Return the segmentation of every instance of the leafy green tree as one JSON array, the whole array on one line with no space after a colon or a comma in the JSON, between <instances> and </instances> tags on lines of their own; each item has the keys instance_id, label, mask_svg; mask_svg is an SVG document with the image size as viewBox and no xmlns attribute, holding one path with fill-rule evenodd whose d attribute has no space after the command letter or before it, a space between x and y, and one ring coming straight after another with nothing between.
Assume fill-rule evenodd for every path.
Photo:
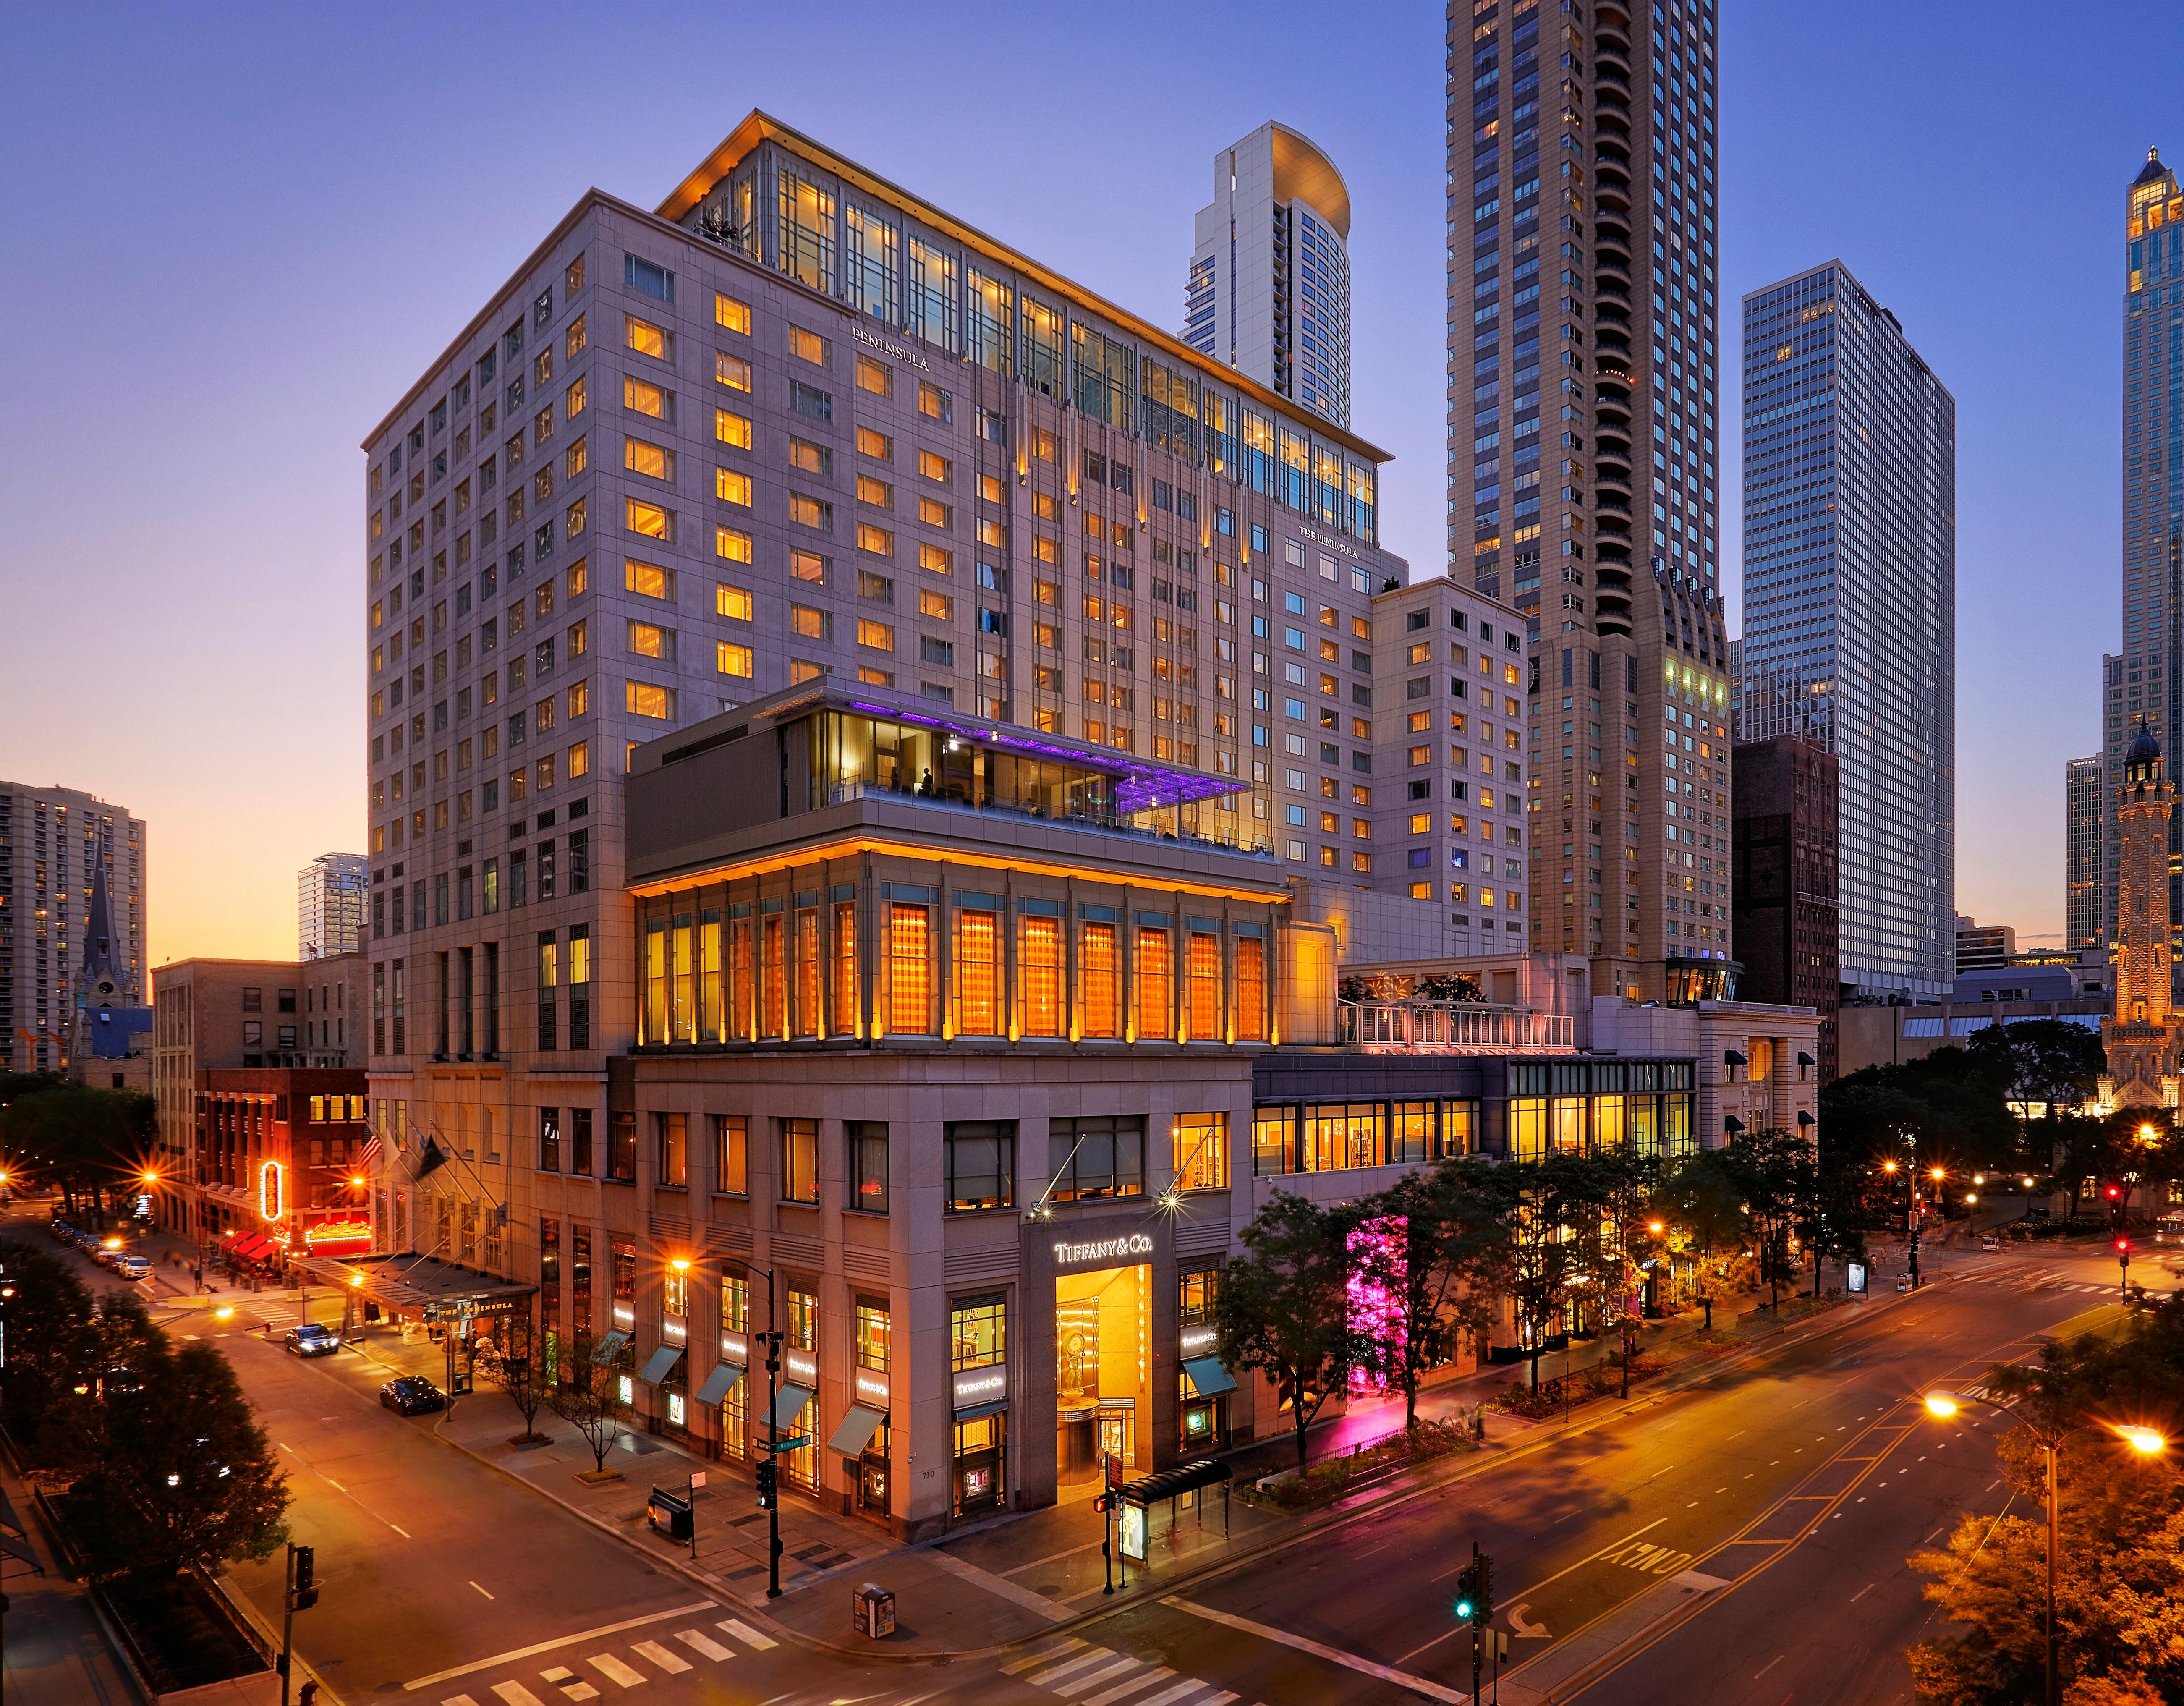
<instances>
[{"instance_id":1,"label":"leafy green tree","mask_svg":"<svg viewBox=\"0 0 2184 1706\"><path fill-rule=\"evenodd\" d=\"M1572 1302L1605 1297L1620 1265L1602 1235L1603 1212L1612 1191L1611 1165L1601 1157L1557 1151L1537 1161L1503 1162L1513 1196L1513 1259L1509 1291L1529 1346L1529 1383L1538 1387L1540 1359L1556 1323L1567 1318Z\"/></svg>"},{"instance_id":2,"label":"leafy green tree","mask_svg":"<svg viewBox=\"0 0 2184 1706\"><path fill-rule=\"evenodd\" d=\"M1433 1001L1481 1003L1485 999L1477 981L1460 973L1428 974L1418 982L1418 993L1420 998Z\"/></svg>"},{"instance_id":3,"label":"leafy green tree","mask_svg":"<svg viewBox=\"0 0 2184 1706\"><path fill-rule=\"evenodd\" d=\"M1228 1369L1252 1370L1267 1379L1290 1413L1300 1474L1306 1465L1306 1430L1329 1398L1342 1391L1360 1360L1362 1337L1353 1326L1348 1284L1352 1269L1347 1240L1356 1216L1279 1190L1240 1235L1246 1254L1223 1267L1214 1308L1217 1353Z\"/></svg>"},{"instance_id":4,"label":"leafy green tree","mask_svg":"<svg viewBox=\"0 0 2184 1706\"><path fill-rule=\"evenodd\" d=\"M2048 1342L2036 1366L1996 1369L1986 1389L2014 1408L2023 1424L2004 1435L1997 1447L2014 1494L2002 1517L1964 1517L1944 1550L1921 1550L1909 1562L1929 1579L1924 1592L1962 1632L1937 1636L1908 1655L1921 1700L1970 1706L2029 1706L2044 1695L2047 1549L2043 1440L2059 1441L2058 1627L2060 1675L2065 1706L2142 1706L2184 1699L2184 1485L2171 1453L2144 1457L2117 1441L2114 1425L2148 1425L2174 1441L2184 1423L2184 1303L2172 1300L2125 1322L2115 1334Z\"/></svg>"},{"instance_id":5,"label":"leafy green tree","mask_svg":"<svg viewBox=\"0 0 2184 1706\"><path fill-rule=\"evenodd\" d=\"M19 1240L0 1240L0 1287L13 1294L0 1298L0 1321L5 1324L6 1362L0 1368L0 1409L19 1441L35 1441L47 1418L58 1409L88 1364L96 1313L92 1296L73 1270L47 1251Z\"/></svg>"},{"instance_id":6,"label":"leafy green tree","mask_svg":"<svg viewBox=\"0 0 2184 1706\"><path fill-rule=\"evenodd\" d=\"M1785 1129L1771 1129L1736 1134L1722 1148L1722 1164L1739 1196L1760 1249L1762 1277L1770 1288L1770 1307L1779 1307L1780 1284L1789 1274L1788 1240L1800 1213L1800 1203L1816 1195L1811 1146L1805 1140Z\"/></svg>"},{"instance_id":7,"label":"leafy green tree","mask_svg":"<svg viewBox=\"0 0 2184 1706\"><path fill-rule=\"evenodd\" d=\"M1825 1136L1815 1145L1809 1165L1797 1170L1791 1226L1800 1241L1812 1253L1814 1298L1821 1295L1823 1258L1845 1259L1863 1255L1872 1217L1864 1207L1864 1175L1858 1158L1843 1144Z\"/></svg>"},{"instance_id":8,"label":"leafy green tree","mask_svg":"<svg viewBox=\"0 0 2184 1706\"><path fill-rule=\"evenodd\" d=\"M1468 1335L1476 1341L1488 1330L1507 1286L1514 1260L1510 1199L1499 1168L1480 1157L1462 1157L1404 1174L1387 1190L1352 1206L1358 1234L1353 1252L1357 1281L1388 1301L1397 1332L1368 1335L1358 1351L1362 1366L1379 1380L1404 1392L1406 1430L1416 1427L1418 1385L1424 1371L1451 1358Z\"/></svg>"},{"instance_id":9,"label":"leafy green tree","mask_svg":"<svg viewBox=\"0 0 2184 1706\"><path fill-rule=\"evenodd\" d=\"M231 1560L265 1558L287 1537L281 1516L289 1496L275 1454L225 1357L209 1343L185 1343L177 1351L154 1331L133 1345L134 1366L106 1371L99 1398L103 1412L98 1461L79 1477L60 1503L71 1537L93 1579L159 1583L189 1570L211 1570Z\"/></svg>"},{"instance_id":10,"label":"leafy green tree","mask_svg":"<svg viewBox=\"0 0 2184 1706\"><path fill-rule=\"evenodd\" d=\"M1931 1155L1964 1170L2005 1171L2021 1163L2025 1154L2025 1133L2008 1107L2009 1074L1989 1056L1975 1057L1964 1049L1948 1046L1918 1060L1865 1068L1833 1081L1820 1091L1819 1127L1857 1152L1893 1151L1903 1133L1914 1134L1922 1162Z\"/></svg>"},{"instance_id":11,"label":"leafy green tree","mask_svg":"<svg viewBox=\"0 0 2184 1706\"><path fill-rule=\"evenodd\" d=\"M1623 1397L1628 1397L1631 1369L1644 1320L1635 1301L1643 1286L1643 1267L1666 1250L1666 1227L1656 1211L1662 1174L1658 1158L1624 1151L1599 1156L1605 1291L1602 1298L1602 1326L1613 1328L1618 1335Z\"/></svg>"},{"instance_id":12,"label":"leafy green tree","mask_svg":"<svg viewBox=\"0 0 2184 1706\"><path fill-rule=\"evenodd\" d=\"M1964 1050L1969 1062L2003 1083L2014 1099L2046 1103L2051 1110L2071 1111L2092 1097L2106 1068L2104 1050L2098 1033L2066 1019L2036 1018L1990 1026L1972 1034Z\"/></svg>"},{"instance_id":13,"label":"leafy green tree","mask_svg":"<svg viewBox=\"0 0 2184 1706\"><path fill-rule=\"evenodd\" d=\"M149 1095L58 1082L16 1096L0 1107L0 1149L27 1160L33 1172L59 1187L69 1214L81 1213L86 1201L94 1213L103 1209L108 1191L125 1191L152 1149L157 1129L157 1103Z\"/></svg>"}]
</instances>

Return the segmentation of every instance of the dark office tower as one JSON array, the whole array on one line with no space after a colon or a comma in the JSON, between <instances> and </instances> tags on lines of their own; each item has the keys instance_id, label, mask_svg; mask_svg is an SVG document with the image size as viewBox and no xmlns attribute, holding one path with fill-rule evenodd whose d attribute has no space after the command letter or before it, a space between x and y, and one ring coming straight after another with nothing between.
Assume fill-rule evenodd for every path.
<instances>
[{"instance_id":1,"label":"dark office tower","mask_svg":"<svg viewBox=\"0 0 2184 1706\"><path fill-rule=\"evenodd\" d=\"M2123 782L2125 743L2142 711L2161 744L2174 753L2178 729L2184 727L2184 683L2177 666L2184 648L2184 200L2175 173L2152 151L2129 188L2126 200L2123 509L2123 655L2108 673L2104 750L2109 798L2114 799ZM2170 820L2172 962L2184 943L2176 934L2184 917L2184 883L2179 877L2179 822ZM2118 887L2120 831L2112 813L2107 828L2108 904L2112 910ZM2111 912L2110 938L2118 934Z\"/></svg>"},{"instance_id":2,"label":"dark office tower","mask_svg":"<svg viewBox=\"0 0 2184 1706\"><path fill-rule=\"evenodd\" d=\"M1591 956L1594 988L1677 1001L1732 992L1728 666L1717 571L1714 14L1711 3L1663 4L1647 14L1619 1L1457 0L1448 7L1448 572L1518 607L1529 625L1531 934L1535 949Z\"/></svg>"},{"instance_id":3,"label":"dark office tower","mask_svg":"<svg viewBox=\"0 0 2184 1706\"><path fill-rule=\"evenodd\" d=\"M2103 947L2107 941L2103 854L2103 832L2108 813L2101 757L2097 755L2066 761L2066 839L2065 946L2072 954Z\"/></svg>"},{"instance_id":4,"label":"dark office tower","mask_svg":"<svg viewBox=\"0 0 2184 1706\"><path fill-rule=\"evenodd\" d=\"M1785 734L1733 747L1735 927L1742 972L1738 994L1746 1000L1812 1006L1820 1014L1820 1082L1836 1076L1839 978L1837 759L1817 740Z\"/></svg>"},{"instance_id":5,"label":"dark office tower","mask_svg":"<svg viewBox=\"0 0 2184 1706\"><path fill-rule=\"evenodd\" d=\"M1748 293L1742 300L1744 529L1742 666L1745 739L1798 732L1779 719L1803 720L1839 761L1842 801L1841 956L1844 982L1871 996L1946 995L1955 978L1955 629L1954 399L1906 338L1897 319L1835 259Z\"/></svg>"}]
</instances>

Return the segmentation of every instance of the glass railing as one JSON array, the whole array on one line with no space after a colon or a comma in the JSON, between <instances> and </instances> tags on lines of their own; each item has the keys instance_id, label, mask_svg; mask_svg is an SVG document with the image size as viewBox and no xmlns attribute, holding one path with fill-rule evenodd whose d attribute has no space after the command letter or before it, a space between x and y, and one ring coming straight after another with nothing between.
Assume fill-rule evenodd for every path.
<instances>
[{"instance_id":1,"label":"glass railing","mask_svg":"<svg viewBox=\"0 0 2184 1706\"><path fill-rule=\"evenodd\" d=\"M1339 1002L1341 1041L1349 1046L1392 1051L1499 1052L1549 1050L1574 1051L1574 1017L1520 1008L1462 1002Z\"/></svg>"},{"instance_id":2,"label":"glass railing","mask_svg":"<svg viewBox=\"0 0 2184 1706\"><path fill-rule=\"evenodd\" d=\"M954 792L921 792L912 789L896 789L856 781L834 783L827 789L827 805L834 806L870 798L914 803L920 806L962 811L983 817L1001 817L1028 822L1053 823L1071 828L1121 836L1145 842L1186 845L1217 850L1228 854L1273 861L1271 848L1254 848L1238 842L1183 832L1150 828L1122 818L1083 813L1050 813L1035 809L1027 809L991 800L976 800Z\"/></svg>"}]
</instances>

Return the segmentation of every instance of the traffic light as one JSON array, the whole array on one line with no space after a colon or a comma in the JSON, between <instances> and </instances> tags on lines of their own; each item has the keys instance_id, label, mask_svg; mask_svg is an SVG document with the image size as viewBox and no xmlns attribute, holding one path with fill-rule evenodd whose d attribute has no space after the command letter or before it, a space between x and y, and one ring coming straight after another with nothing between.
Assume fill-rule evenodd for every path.
<instances>
[{"instance_id":1,"label":"traffic light","mask_svg":"<svg viewBox=\"0 0 2184 1706\"><path fill-rule=\"evenodd\" d=\"M292 1608L298 1610L309 1609L317 1603L320 1595L315 1585L315 1549L309 1547L298 1546L294 1552L294 1572L292 1593Z\"/></svg>"},{"instance_id":2,"label":"traffic light","mask_svg":"<svg viewBox=\"0 0 2184 1706\"><path fill-rule=\"evenodd\" d=\"M2119 1257L2120 1264L2126 1267L2129 1264L2131 1243L2128 1236L2120 1236L2114 1240L2114 1246Z\"/></svg>"},{"instance_id":3,"label":"traffic light","mask_svg":"<svg viewBox=\"0 0 2184 1706\"><path fill-rule=\"evenodd\" d=\"M1477 1592L1478 1564L1475 1558L1474 1563L1464 1566L1458 1575L1457 1599L1454 1608L1458 1621L1476 1623L1478 1602Z\"/></svg>"},{"instance_id":4,"label":"traffic light","mask_svg":"<svg viewBox=\"0 0 2184 1706\"><path fill-rule=\"evenodd\" d=\"M1476 1554L1474 1567L1474 1605L1473 1620L1476 1626L1484 1627L1490 1621L1494 1610L1491 1555Z\"/></svg>"},{"instance_id":5,"label":"traffic light","mask_svg":"<svg viewBox=\"0 0 2184 1706\"><path fill-rule=\"evenodd\" d=\"M770 1458L758 1463L755 1471L755 1481L758 1508L772 1509L777 1506L777 1484L778 1469L776 1462Z\"/></svg>"},{"instance_id":6,"label":"traffic light","mask_svg":"<svg viewBox=\"0 0 2184 1706\"><path fill-rule=\"evenodd\" d=\"M2104 1196L2109 1219L2111 1228L2120 1232L2126 1224L2126 1205L2123 1190L2119 1185L2110 1184L2104 1188Z\"/></svg>"}]
</instances>

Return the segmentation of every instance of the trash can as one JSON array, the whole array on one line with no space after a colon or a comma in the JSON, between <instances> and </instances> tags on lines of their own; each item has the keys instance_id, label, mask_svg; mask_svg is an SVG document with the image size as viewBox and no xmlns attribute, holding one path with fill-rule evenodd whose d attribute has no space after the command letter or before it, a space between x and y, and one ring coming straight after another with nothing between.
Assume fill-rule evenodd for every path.
<instances>
[{"instance_id":1,"label":"trash can","mask_svg":"<svg viewBox=\"0 0 2184 1706\"><path fill-rule=\"evenodd\" d=\"M693 1532L693 1518L690 1501L682 1494L654 1486L649 1495L646 1514L649 1526L655 1531L680 1542L689 1542Z\"/></svg>"},{"instance_id":2,"label":"trash can","mask_svg":"<svg viewBox=\"0 0 2184 1706\"><path fill-rule=\"evenodd\" d=\"M860 1586L853 1593L853 1619L856 1631L872 1639L881 1639L891 1634L895 1627L894 1597L892 1592L870 1582Z\"/></svg>"}]
</instances>

